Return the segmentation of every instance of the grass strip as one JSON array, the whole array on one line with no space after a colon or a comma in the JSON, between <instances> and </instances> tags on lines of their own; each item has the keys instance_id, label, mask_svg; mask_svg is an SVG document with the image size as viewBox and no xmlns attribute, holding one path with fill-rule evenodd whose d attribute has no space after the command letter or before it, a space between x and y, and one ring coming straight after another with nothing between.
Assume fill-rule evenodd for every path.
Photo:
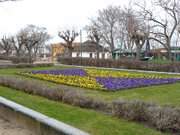
<instances>
[{"instance_id":1,"label":"grass strip","mask_svg":"<svg viewBox=\"0 0 180 135\"><path fill-rule=\"evenodd\" d=\"M1 87L0 85L0 96L4 97L8 99L30 108L34 110L42 113L48 116L52 117L56 119L64 122L73 126L77 128L79 128L93 135L145 135L143 134L150 135L167 135L167 134L159 132L144 126L144 125L126 121L126 120L119 119L96 112L92 110L82 109L80 108L67 105L57 102L46 99L38 96L34 96L12 89L5 87Z\"/></svg>"}]
</instances>

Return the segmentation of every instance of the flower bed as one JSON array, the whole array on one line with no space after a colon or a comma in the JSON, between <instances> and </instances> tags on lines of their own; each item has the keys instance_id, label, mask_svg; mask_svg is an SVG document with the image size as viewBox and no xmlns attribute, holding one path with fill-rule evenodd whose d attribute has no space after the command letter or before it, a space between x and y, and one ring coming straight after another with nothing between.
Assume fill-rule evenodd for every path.
<instances>
[{"instance_id":1,"label":"flower bed","mask_svg":"<svg viewBox=\"0 0 180 135\"><path fill-rule=\"evenodd\" d=\"M81 77L83 76L64 75L60 75L44 74L31 74L27 73L26 75L28 75L28 76L36 78L45 80L57 83L69 85L74 86L85 88L94 89L104 89L103 86L102 86L98 83L97 82L95 78L93 78L86 76Z\"/></svg>"},{"instance_id":2,"label":"flower bed","mask_svg":"<svg viewBox=\"0 0 180 135\"><path fill-rule=\"evenodd\" d=\"M46 70L36 71L32 71L32 74L43 74L58 75L63 75L68 76L66 75L77 76L86 76L87 74L85 73L87 72L82 69L67 69L65 70Z\"/></svg>"},{"instance_id":3,"label":"flower bed","mask_svg":"<svg viewBox=\"0 0 180 135\"><path fill-rule=\"evenodd\" d=\"M148 86L164 84L174 83L178 81L180 79L170 78L164 79L160 79L154 78L156 79L148 78L112 78L110 77L106 78L98 77L97 80L97 82L104 86L106 89L111 90L117 90L124 89L135 88L139 87Z\"/></svg>"},{"instance_id":4,"label":"flower bed","mask_svg":"<svg viewBox=\"0 0 180 135\"><path fill-rule=\"evenodd\" d=\"M142 73L138 72L140 73L135 72L119 71L108 70L104 70L90 69L86 69L84 70L88 73L87 74L93 77L108 77L123 78L180 78L180 75L175 75L165 74L149 73Z\"/></svg>"},{"instance_id":5,"label":"flower bed","mask_svg":"<svg viewBox=\"0 0 180 135\"><path fill-rule=\"evenodd\" d=\"M21 74L32 77L49 81L57 83L86 88L93 89L97 89L111 91L115 91L125 89L135 88L140 87L157 85L166 84L171 84L180 81L180 76L176 75L155 74L150 74L130 72L114 71L107 70L87 69L65 69L63 70L48 70L34 71L26 73L21 73Z\"/></svg>"}]
</instances>

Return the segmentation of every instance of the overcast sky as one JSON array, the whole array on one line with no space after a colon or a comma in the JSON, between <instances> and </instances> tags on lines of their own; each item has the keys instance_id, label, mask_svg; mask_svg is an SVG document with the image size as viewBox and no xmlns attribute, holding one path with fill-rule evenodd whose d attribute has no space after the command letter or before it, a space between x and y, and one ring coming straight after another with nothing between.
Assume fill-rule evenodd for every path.
<instances>
[{"instance_id":1,"label":"overcast sky","mask_svg":"<svg viewBox=\"0 0 180 135\"><path fill-rule=\"evenodd\" d=\"M77 30L80 29L86 25L91 17L96 16L98 10L106 7L109 5L119 5L123 6L127 4L129 0L20 0L22 1L14 2L10 2L0 3L0 29L1 37L3 33L7 35L16 33L19 29L27 25L28 24L32 24L45 27L48 29L49 34L50 34L54 37L52 41L54 42L58 42L57 33L59 29L71 27L75 27Z\"/></svg>"}]
</instances>

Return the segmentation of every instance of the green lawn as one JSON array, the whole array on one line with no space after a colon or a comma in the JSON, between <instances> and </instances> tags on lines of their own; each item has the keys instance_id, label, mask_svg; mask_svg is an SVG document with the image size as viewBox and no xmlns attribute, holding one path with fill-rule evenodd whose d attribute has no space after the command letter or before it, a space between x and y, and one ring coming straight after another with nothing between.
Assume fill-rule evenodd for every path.
<instances>
[{"instance_id":1,"label":"green lawn","mask_svg":"<svg viewBox=\"0 0 180 135\"><path fill-rule=\"evenodd\" d=\"M141 124L133 123L135 122L130 122L120 119L115 118L92 110L82 109L75 107L74 107L57 102L51 101L41 97L29 95L19 91L13 90L9 88L4 87L0 87L0 96L1 96L16 102L30 108L49 116L69 124L75 127L79 128L92 134L93 135L166 135L164 134L154 130L147 127Z\"/></svg>"},{"instance_id":2,"label":"green lawn","mask_svg":"<svg viewBox=\"0 0 180 135\"><path fill-rule=\"evenodd\" d=\"M119 99L126 99L130 100L134 99L138 99L150 102L156 103L162 105L166 105L179 106L180 108L180 83L175 83L177 84L172 84L166 85L156 86L140 88L115 92L111 92L93 91L86 91L86 93L90 96L103 99L107 101L107 100L109 101Z\"/></svg>"},{"instance_id":3,"label":"green lawn","mask_svg":"<svg viewBox=\"0 0 180 135\"><path fill-rule=\"evenodd\" d=\"M44 114L69 124L75 127L79 128L92 134L93 135L145 135L143 134L150 135L160 135L165 134L158 132L155 130L147 127L142 124L138 124L133 122L131 122L105 115L101 113L91 110L83 109L77 108L79 107L74 107L57 102L51 101L41 97L29 95L21 92L4 87L0 87L0 95L23 105L33 109ZM119 99L126 99L130 100L134 99L138 99L150 102L154 102L158 104L163 105L180 106L180 83L157 86L139 88L114 92L108 92L96 90L92 90L77 88L79 87L66 86L67 87L81 91L85 94L91 97L101 99L108 101ZM11 69L0 69L0 75L5 75L14 76L26 79L33 79L23 76L17 75L18 72L36 70L58 69L71 68L67 67L61 66L63 67L47 67L25 68L19 69L15 68ZM65 86L46 81L34 79L49 86L53 87L58 85L63 87Z\"/></svg>"},{"instance_id":4,"label":"green lawn","mask_svg":"<svg viewBox=\"0 0 180 135\"><path fill-rule=\"evenodd\" d=\"M169 60L158 59L155 59L147 61L149 62L157 64L169 64L173 62Z\"/></svg>"},{"instance_id":5,"label":"green lawn","mask_svg":"<svg viewBox=\"0 0 180 135\"><path fill-rule=\"evenodd\" d=\"M108 92L96 90L90 90L86 89L86 90L78 88L79 87L70 87L73 89L79 90L84 92L87 95L91 97L102 99L108 101L110 101L118 99L127 99L129 100L134 99L138 99L150 102L154 102L159 104L161 105L165 105L180 106L180 83L175 83L177 84L172 84L156 86L139 88L114 92ZM32 70L59 69L68 68L63 66L64 67L54 67L40 68L22 69L0 69L0 75L9 75L26 78L27 79L33 79L31 78L24 77L22 76L16 75L16 73L21 71ZM45 81L37 80L38 81L44 83L44 81L47 85L52 86L57 86L58 84L53 83Z\"/></svg>"}]
</instances>

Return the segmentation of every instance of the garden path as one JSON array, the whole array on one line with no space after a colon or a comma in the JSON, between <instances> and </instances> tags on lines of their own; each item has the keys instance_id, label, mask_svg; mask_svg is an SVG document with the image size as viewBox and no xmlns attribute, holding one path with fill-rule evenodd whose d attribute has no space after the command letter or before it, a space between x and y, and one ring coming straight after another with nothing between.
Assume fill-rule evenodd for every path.
<instances>
[{"instance_id":1,"label":"garden path","mask_svg":"<svg viewBox=\"0 0 180 135\"><path fill-rule=\"evenodd\" d=\"M1 118L0 119L0 135L36 135L29 130L25 128L21 127L16 124L10 123L10 122L5 120Z\"/></svg>"}]
</instances>

